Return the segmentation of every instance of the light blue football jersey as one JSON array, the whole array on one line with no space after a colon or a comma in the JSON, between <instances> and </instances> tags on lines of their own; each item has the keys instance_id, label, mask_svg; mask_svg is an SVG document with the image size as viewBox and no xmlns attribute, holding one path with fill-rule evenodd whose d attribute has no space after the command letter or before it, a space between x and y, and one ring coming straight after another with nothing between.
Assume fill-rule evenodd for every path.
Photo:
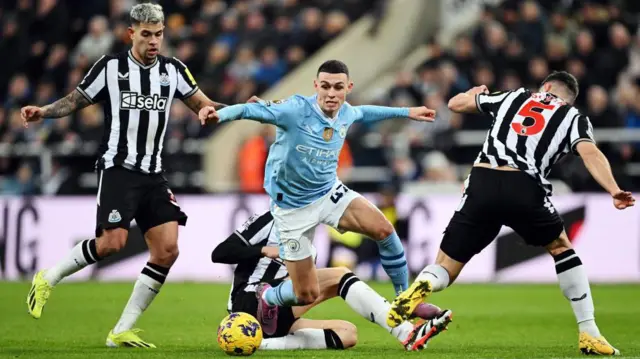
<instances>
[{"instance_id":1,"label":"light blue football jersey","mask_svg":"<svg viewBox=\"0 0 640 359\"><path fill-rule=\"evenodd\" d=\"M274 203L283 209L298 208L308 205L328 193L337 179L337 171L338 159L349 128L355 122L362 121L369 122L409 116L409 109L377 106L352 106L345 102L335 118L331 119L323 113L317 103L317 96L294 95L285 100L233 105L218 111L220 122L241 119L249 119L277 126L275 142L271 145L265 169L264 187Z\"/></svg>"}]
</instances>

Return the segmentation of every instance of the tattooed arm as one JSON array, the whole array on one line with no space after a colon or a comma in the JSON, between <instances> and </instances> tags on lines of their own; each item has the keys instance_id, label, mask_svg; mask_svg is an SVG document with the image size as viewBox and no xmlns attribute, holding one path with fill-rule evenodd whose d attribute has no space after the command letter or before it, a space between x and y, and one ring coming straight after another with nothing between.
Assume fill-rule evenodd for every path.
<instances>
[{"instance_id":1,"label":"tattooed arm","mask_svg":"<svg viewBox=\"0 0 640 359\"><path fill-rule=\"evenodd\" d=\"M21 116L26 128L28 122L35 122L43 119L44 118L59 118L64 117L76 111L88 106L92 103L77 90L75 90L65 97L53 103L43 107L31 106L26 106L21 109Z\"/></svg>"},{"instance_id":2,"label":"tattooed arm","mask_svg":"<svg viewBox=\"0 0 640 359\"><path fill-rule=\"evenodd\" d=\"M194 95L182 100L194 113L198 114L201 109L207 106L213 106L217 111L227 106L227 105L210 100L200 89Z\"/></svg>"}]
</instances>

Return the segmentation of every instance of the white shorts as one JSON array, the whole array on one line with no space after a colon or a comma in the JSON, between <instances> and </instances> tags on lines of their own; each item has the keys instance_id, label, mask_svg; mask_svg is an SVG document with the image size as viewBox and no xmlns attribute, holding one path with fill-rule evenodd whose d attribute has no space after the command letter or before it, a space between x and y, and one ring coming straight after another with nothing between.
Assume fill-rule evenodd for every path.
<instances>
[{"instance_id":1,"label":"white shorts","mask_svg":"<svg viewBox=\"0 0 640 359\"><path fill-rule=\"evenodd\" d=\"M305 207L290 209L283 209L274 204L271 210L279 239L280 257L285 260L296 261L310 257L313 253L313 242L316 226L321 223L337 229L340 219L350 203L361 195L345 186L341 181L337 180L331 190L325 195Z\"/></svg>"}]
</instances>

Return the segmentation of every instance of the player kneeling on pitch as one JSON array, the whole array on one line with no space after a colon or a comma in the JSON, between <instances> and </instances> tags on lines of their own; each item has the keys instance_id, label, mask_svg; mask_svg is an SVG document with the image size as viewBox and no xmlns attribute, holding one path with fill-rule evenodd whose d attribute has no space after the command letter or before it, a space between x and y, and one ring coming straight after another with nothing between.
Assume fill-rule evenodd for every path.
<instances>
[{"instance_id":1,"label":"player kneeling on pitch","mask_svg":"<svg viewBox=\"0 0 640 359\"><path fill-rule=\"evenodd\" d=\"M393 329L386 324L386 317L391 305L381 296L348 269L343 267L317 269L320 294L313 303L305 306L281 307L276 320L276 327L274 332L266 334L259 349L274 350L311 349L345 349L356 345L357 339L356 326L349 322L340 320L314 320L301 318L310 309L328 299L338 296L342 297L351 308L365 318L377 324L399 340L408 351L423 349L429 340L445 329L451 320L452 312L448 310L441 311L437 306L423 304L417 307L414 315L422 320L415 325L405 320ZM235 271L228 307L228 312L245 312L257 317L273 315L271 307L265 305L260 299L261 288L266 283L275 286L287 280L288 274L286 266L279 256L278 241L272 214L268 211L260 215L254 215L223 242L216 247L212 253L212 261L217 263L238 264Z\"/></svg>"}]
</instances>

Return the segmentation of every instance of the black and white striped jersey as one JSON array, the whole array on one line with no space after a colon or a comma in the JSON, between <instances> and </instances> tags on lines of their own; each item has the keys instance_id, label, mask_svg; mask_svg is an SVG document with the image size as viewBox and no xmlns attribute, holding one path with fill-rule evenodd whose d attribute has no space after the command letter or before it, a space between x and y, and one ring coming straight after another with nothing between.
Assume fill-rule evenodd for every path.
<instances>
[{"instance_id":1,"label":"black and white striped jersey","mask_svg":"<svg viewBox=\"0 0 640 359\"><path fill-rule=\"evenodd\" d=\"M261 257L250 260L239 262L234 271L234 276L228 302L228 306L230 311L235 294L244 287L244 291L255 291L255 284L271 281L284 278L288 276L285 264L282 260L265 257ZM273 218L270 212L268 211L260 215L254 214L237 229L231 237L240 242L245 247L259 247L270 246L277 247L278 243L275 231Z\"/></svg>"},{"instance_id":2,"label":"black and white striped jersey","mask_svg":"<svg viewBox=\"0 0 640 359\"><path fill-rule=\"evenodd\" d=\"M553 165L569 152L576 154L575 145L583 140L595 143L592 126L587 116L580 113L577 109L551 93L535 93L523 88L518 90L476 95L476 102L479 111L492 116L493 122L480 153L475 162L489 164L493 167L504 166L513 167L525 172L536 179L550 196L552 192L552 186L546 178L549 174Z\"/></svg>"},{"instance_id":3,"label":"black and white striped jersey","mask_svg":"<svg viewBox=\"0 0 640 359\"><path fill-rule=\"evenodd\" d=\"M158 56L153 64L145 65L136 60L130 50L114 56L105 55L96 62L76 89L92 103L102 102L104 106L105 120L105 130L99 151L98 168L105 169L115 166L121 166L146 173L162 173L162 153L164 137L166 132L172 100L175 98L184 100L197 92L198 88L196 82L186 66L177 59Z\"/></svg>"}]
</instances>

